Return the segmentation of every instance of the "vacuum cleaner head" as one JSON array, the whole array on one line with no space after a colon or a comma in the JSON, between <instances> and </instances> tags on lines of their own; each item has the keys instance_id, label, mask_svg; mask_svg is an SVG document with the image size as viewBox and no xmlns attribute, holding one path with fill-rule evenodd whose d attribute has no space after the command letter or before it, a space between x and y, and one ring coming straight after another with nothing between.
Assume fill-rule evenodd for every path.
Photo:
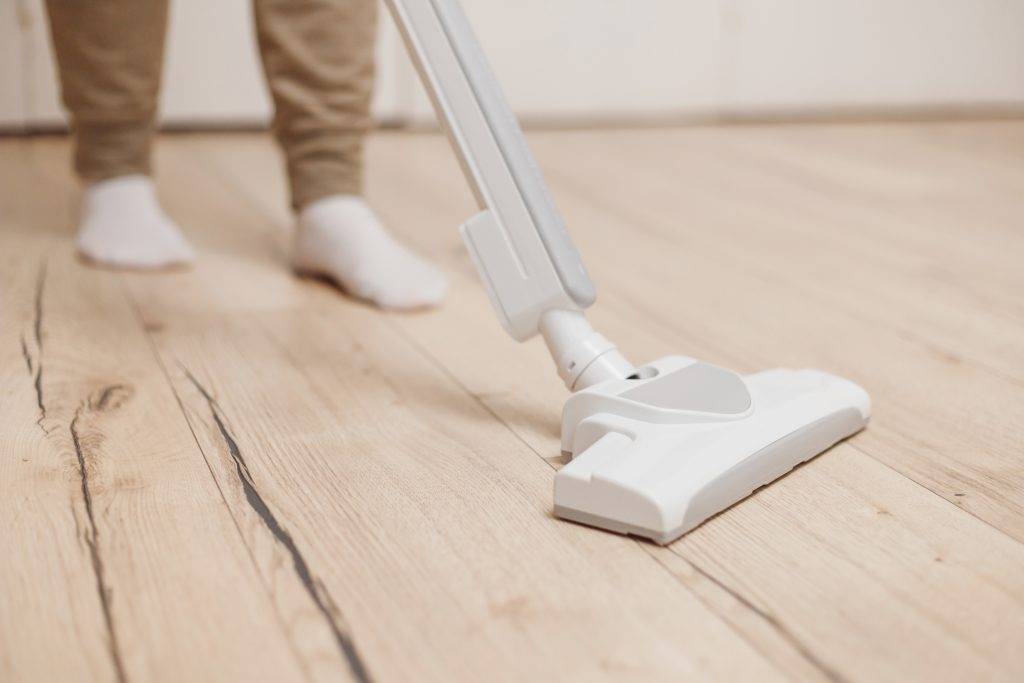
<instances>
[{"instance_id":1,"label":"vacuum cleaner head","mask_svg":"<svg viewBox=\"0 0 1024 683\"><path fill-rule=\"evenodd\" d=\"M555 514L559 517L621 533L646 537L665 545L804 462L865 427L870 415L870 399L864 390L853 382L818 371L777 369L744 376L688 357L670 356L639 369L630 379L608 380L574 393L563 410L562 448L574 458L555 475Z\"/></svg>"}]
</instances>

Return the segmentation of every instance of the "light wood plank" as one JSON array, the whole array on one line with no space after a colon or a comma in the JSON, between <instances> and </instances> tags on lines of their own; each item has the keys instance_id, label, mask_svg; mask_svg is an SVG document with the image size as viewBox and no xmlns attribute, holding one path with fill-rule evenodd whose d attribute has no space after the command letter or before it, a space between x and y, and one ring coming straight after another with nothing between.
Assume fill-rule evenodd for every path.
<instances>
[{"instance_id":1,"label":"light wood plank","mask_svg":"<svg viewBox=\"0 0 1024 683\"><path fill-rule=\"evenodd\" d=\"M866 248L849 267L836 260L827 264L829 271L814 272L802 264L829 260L829 248L808 251L796 267L786 255L787 247L797 252L798 243L763 239L750 244L747 235L762 232L736 223L725 235L704 237L695 258L686 260L686 274L673 278L670 260L654 257L647 272L669 273L667 286L679 282L680 291L693 291L702 282L716 281L715 305L733 313L729 316L707 316L707 302L686 296L674 303L679 315L663 317L668 329L695 334L706 340L719 339L735 355L759 359L756 365L815 363L860 380L877 395L878 416L863 445L874 456L1018 538L1024 538L1024 468L1014 430L992 430L989 421L976 416L997 416L1007 425L1024 425L1024 405L1019 400L1021 383L1012 364L997 362L999 348L1009 360L1024 357L1010 350L1024 348L1024 326L991 302L960 300L950 307L932 304L946 297L928 297L925 284L908 303L906 278L888 276L892 269L874 265ZM602 211L586 213L583 224L595 227L599 223L614 231L616 222L627 222L668 236L670 225L649 212L630 214L622 200L609 221ZM614 268L610 275L629 288L627 310L642 310L656 278L625 278ZM697 244L708 231L681 229L682 238L667 237L662 254ZM1024 287L1022 270L993 261L988 270L1000 279L1018 283L1010 291ZM930 257L935 263L958 267L954 249L939 246ZM985 202L966 203L957 218L967 225L974 207L982 214ZM1004 225L1001 229L1022 248L1007 253L1024 253L1024 240ZM801 223L795 214L774 224L784 236L785 225ZM818 226L826 234L855 235L853 231ZM920 252L905 248L895 252L911 262ZM641 185L652 173L640 171L630 188ZM1003 208L1019 204L1019 194L1008 194ZM639 251L627 248L620 256L641 258ZM970 197L972 184L962 176L965 196ZM1005 250L1000 242L989 247L993 255ZM842 274L861 273L855 283ZM834 214L843 215L844 204L839 201ZM867 283L878 282L875 291Z\"/></svg>"},{"instance_id":2,"label":"light wood plank","mask_svg":"<svg viewBox=\"0 0 1024 683\"><path fill-rule=\"evenodd\" d=\"M560 679L790 678L800 680L1018 680L1024 673L1022 470L1019 456L1021 324L1015 264L1022 177L1014 152L1024 138L1024 124L756 127L540 134L532 140L602 294L593 321L637 360L682 351L746 371L784 363L816 365L861 381L875 397L875 420L865 431L664 549L552 519L550 481L559 464L557 415L565 394L539 341L519 346L503 335L453 230L474 208L445 141L430 135L378 135L369 143L369 197L401 236L442 263L454 281L450 300L440 312L411 316L386 316L286 273L291 227L277 155L266 136L174 136L161 142L162 196L203 252L195 272L128 276L84 269L72 262L64 228L71 184L62 141L17 142L19 169L0 152L0 180L19 181L25 198L0 191L4 216L0 369L6 382L1 467L9 510L33 510L58 531L13 563L4 549L22 549L26 523L0 532L0 572L29 590L0 596L0 671L104 679L115 675L86 543L74 543L74 522L100 543L128 677L156 677L181 661L209 678ZM43 383L52 438L35 426L32 323L40 255L49 253L46 346L56 373ZM59 658L31 638L49 629L75 644ZM49 467L62 462L63 479L26 467L11 456L24 448ZM51 566L35 581L27 569L55 556L78 567L68 579ZM176 566L204 588L176 603ZM78 444L95 458L78 469L70 426L77 412ZM81 499L83 470L95 492L92 521ZM173 501L170 520L154 519L155 502ZM100 380L111 376L134 388L130 398ZM16 634L3 614L33 615ZM113 542L117 538L156 538L129 549ZM72 609L54 610L52 596L75 601Z\"/></svg>"},{"instance_id":3,"label":"light wood plank","mask_svg":"<svg viewBox=\"0 0 1024 683\"><path fill-rule=\"evenodd\" d=\"M1011 635L1021 632L1014 615L1022 599L1022 586L1007 570L1024 560L1019 545L848 446L844 446L720 517L671 549L691 562L673 565L680 577L694 576L721 589L706 597L754 641L766 631L807 652L827 671L855 678L887 677L1008 676L1022 669ZM452 238L443 231L472 211L458 184L457 169L447 160L441 140L404 137L390 142L377 140L370 189L380 209L405 236L450 265L459 278L451 301L439 315L397 319L400 327L541 454L557 454L557 412L563 397L542 348L535 343L523 348L510 345L495 324L485 330L489 307L461 256L453 257ZM625 299L606 295L594 316L628 348L646 350L651 356L671 351L678 324L668 330L651 309L640 309L649 320L630 312L639 297ZM239 183L280 223L287 214L269 204L280 194L274 172L258 174L257 148L210 159ZM600 227L605 251L598 254L598 280L622 262L637 263L640 250L613 240L613 227L582 197L573 197L566 213L586 219L575 224ZM747 369L758 363L748 344L728 357L702 339L682 337L695 352ZM996 565L974 568L967 563L948 573L935 570L946 547L963 558L986 553L998 547ZM897 555L892 573L879 581L862 558L877 555L878 542ZM724 570L725 566L755 562L748 574ZM929 655L940 640L951 654L949 659ZM780 507L786 514L764 528L764 517ZM892 592L896 587L917 582L923 576L929 580L913 590ZM794 582L794 565L815 568ZM642 279L637 288L658 291L652 278ZM658 277L666 272L665 259L654 258ZM899 516L892 515L890 499L905 507ZM795 344L789 356L816 350ZM760 339L745 327L741 340ZM494 353L501 353L506 363L493 363ZM1017 608L1006 609L1007 594ZM965 619L971 627L951 626ZM712 569L708 557L720 558ZM671 308L659 314L672 319ZM991 588L992 575L1001 586ZM794 520L811 520L795 527Z\"/></svg>"},{"instance_id":4,"label":"light wood plank","mask_svg":"<svg viewBox=\"0 0 1024 683\"><path fill-rule=\"evenodd\" d=\"M58 451L41 426L40 404L45 400L36 385L43 334L40 312L45 289L44 268L60 218L46 213L44 202L30 190L36 178L32 170L32 149L25 141L4 141L0 169L0 247L0 411L0 517L5 520L0 529L0 678L7 680L95 678L111 679L114 675L103 612L97 596L96 583L75 508L76 492L68 458ZM53 657L54 643L62 643L63 656Z\"/></svg>"},{"instance_id":5,"label":"light wood plank","mask_svg":"<svg viewBox=\"0 0 1024 683\"><path fill-rule=\"evenodd\" d=\"M787 135L773 127L703 135L694 130L654 135L644 132L601 138L580 134L558 142L549 168L558 185L585 198L620 222L619 231L633 226L703 255L709 253L754 272L788 284L860 318L878 320L921 343L955 349L966 358L1024 381L1024 341L1020 334L1020 297L1013 295L1024 283L1018 261L1024 245L1018 219L1024 210L1024 180L1009 172L984 174L984 156L967 168L937 155L935 147L885 126L818 128ZM632 170L610 189L607 179L625 165ZM594 159L578 168L571 160L587 153ZM991 174L1005 181L1005 186L984 181Z\"/></svg>"},{"instance_id":6,"label":"light wood plank","mask_svg":"<svg viewBox=\"0 0 1024 683\"><path fill-rule=\"evenodd\" d=\"M6 680L121 680L181 677L191 680L246 679L304 679L319 671L315 651L301 652L288 613L275 610L199 449L116 272L87 268L76 261L68 235L72 184L55 182L48 172L51 159L66 168L66 145L60 144L58 156L39 154L48 144L32 143L32 151L16 169L22 180L19 196L31 198L31 205L0 233L3 351L0 363L5 379L2 497L4 524L0 568L5 606L0 612Z\"/></svg>"},{"instance_id":7,"label":"light wood plank","mask_svg":"<svg viewBox=\"0 0 1024 683\"><path fill-rule=\"evenodd\" d=\"M971 657L966 650L987 650L996 660L1010 667L1002 670L1004 674L1020 670L1021 660L1017 657L1013 638L1004 638L1002 634L1009 632L1019 634L1020 628L1012 614L999 606L1006 604L1002 589L986 591L990 581L987 569L981 569L969 577L957 576L948 584L923 587L922 593L929 596L909 594L903 610L886 609L893 599L886 590L881 590L872 596L856 593L856 604L845 604L834 591L834 576L843 572L842 564L854 569L860 565L860 555L873 553L874 544L868 541L872 536L890 537L892 524L887 518L877 521L872 519L864 520L862 502L856 499L848 500L840 488L830 498L808 501L800 489L789 487L791 481L786 480L760 495L786 501L782 507L791 509L792 518L787 518L787 523L769 532L750 534L755 522L763 518L763 510L736 525L735 545L722 543L709 531L692 535L679 544L685 548L690 541L710 536L710 544L718 554L731 545L730 560L722 562L722 567L740 563L742 558L756 557L758 561L764 562L765 556L755 554L748 535L765 543L767 550L782 549L776 561L767 563L767 567L778 570L775 587L781 591L784 586L800 585L807 602L802 616L794 616L801 595L789 595L785 601L779 601L773 593L769 611L815 645L815 650L827 661L841 662L849 673L868 673L866 667L884 660L889 669L902 667L905 674L944 676L949 662L926 658L933 641L929 638L909 642L905 639L891 637L912 630L922 633L929 630L934 604L945 604L945 618L951 623L966 619L977 624L977 630L967 629L985 641L965 646L964 658L956 661L979 675L992 675L998 672L989 670L990 661L984 657ZM659 254L672 253L667 250L647 249L652 254L646 257L638 250L614 240L614 226L608 226L601 236L605 250L598 249L598 268L603 267L603 273L614 273L620 275L610 285L623 287L637 280L629 297L622 300L615 298L594 310L602 329L629 349L634 348L636 339L649 329L668 330L670 334L659 334L661 347L655 355L672 351L673 331L685 335L688 326L676 321L708 317L715 319L732 317L734 297L717 308L717 315L700 303L689 306L677 301L687 297L674 297L671 304L660 307L648 304L651 292L657 292L671 270L671 258L659 258ZM941 532L951 526L956 528L961 516L956 509L910 484L885 468L864 461L848 445L836 450L847 455L852 470L870 472L871 486L864 485L865 492L871 492L878 510L884 512L895 504L884 501L911 501L932 516L932 523L920 524L911 518L900 532L912 537L917 533L925 533L914 545L918 546L936 544L939 548L952 545L968 555L990 553L990 548L997 547L1006 552L999 564L1003 578L1010 579L1013 567L1022 562L1019 545L978 523L967 523L971 531L951 537ZM452 368L464 369L467 376L484 379L493 391L507 390L507 396L520 397L539 381L526 366L519 367L500 380L501 369L493 369L488 377L485 367L494 367L487 354L473 353L472 349L487 349L488 344L478 342L457 346L454 352L445 354L444 349L452 347L451 341L446 342L444 326L440 325L431 336L432 348L437 349L438 356ZM835 619L845 621L852 610L865 620L881 621L876 614L896 619L887 624L876 623L880 632L889 632L890 638L881 637L881 642L871 642L880 636L879 631L870 635L858 646L849 635L840 637L846 629L838 627L832 638L821 638L826 623L822 614L825 604L837 610L832 613ZM793 520L802 517L814 520L827 518L829 531L818 536L824 541L829 535L845 537L832 548L820 542L808 546L805 560L802 552L800 562L791 557L797 544L780 541L791 533ZM773 362L766 352L754 353L758 346L768 345L771 350L783 352L782 343L769 343L760 336L758 326L745 325L731 330L733 338L744 341L731 356L738 359L761 358L752 367L749 359L731 363L746 370ZM926 552L917 553L907 550L900 559L906 574L900 580L909 581L922 574L929 576L933 573L931 564L942 552L931 556ZM854 343L829 353L827 359L838 361L838 356L850 354L850 348L881 348L879 371L890 370L895 367L892 359L902 358L900 354L886 353L891 348L879 344L877 327L874 334L859 346ZM590 226L592 230L604 220L598 211L592 210L586 198L572 197L566 212L583 220L571 224ZM744 593L757 595L759 583L750 579L754 576L760 578L769 570L755 563L747 574L733 573L728 584L745 587ZM436 166L428 173L421 174L426 186L415 204L421 210L420 201L439 196L440 188L431 181L437 179L438 185L448 178L441 178ZM748 304L739 309L739 319L765 323L760 329L775 332L779 325L770 325L771 312L755 316L754 305ZM998 396L1004 399L1001 403L994 398L987 407L999 414L1012 416L1016 408L1012 403L1013 389L1006 387ZM804 579L810 584L818 584L816 588L792 581L792 565L812 566L812 560L817 561L823 570ZM795 335L788 335L783 362L797 363L800 355L809 351ZM880 393L878 415L892 404L884 399L896 392L888 386L879 387L877 381L866 381L873 391ZM687 340L696 355L715 357L718 353L713 345L693 338ZM793 314L784 318L799 320L805 328L808 322L816 323L824 313L816 310L810 319L799 315L801 309L793 307ZM391 208L409 205L408 198L404 203L393 195L378 202L381 206ZM708 282L719 282L722 271L711 267L701 272ZM989 480L998 487L1012 487L1015 474L999 480L993 473ZM846 365L838 369L845 374L864 375L864 369L856 367L848 359ZM931 406L936 400L925 403L926 393L922 391L911 395L915 401L910 406ZM942 371L942 364L931 364L920 376L932 378ZM394 216L392 222L402 225L416 219L411 212ZM815 477L801 485L805 489L816 490L824 484ZM1002 452L1007 466L1020 465L1013 458L1011 448ZM1021 598L1021 584L1013 579L1014 602L1019 605ZM557 453L557 446L549 435L547 448L539 447L540 452ZM643 263L651 268L621 269L620 263ZM771 298L778 312L789 293ZM821 465L817 462L799 473L807 478ZM543 351L538 349L533 367L543 368ZM949 591L957 586L963 590L958 600L950 600ZM974 370L969 376L975 381L983 381L987 376ZM814 345L810 345L811 362L822 355ZM840 562L824 570L822 557ZM749 298L751 289L741 290L734 299ZM931 453L916 454L932 467ZM963 488L948 492L950 499L956 501ZM871 572L867 571L855 584L868 583ZM441 202L435 202L429 212L442 211ZM486 305L481 295L477 299L482 315ZM511 415L525 416L527 408L523 406ZM409 160L405 159L389 168L394 172ZM670 325L652 325L653 320L670 321ZM932 632L931 638L941 639L943 630ZM899 647L880 647L886 642L893 643L899 641ZM828 471L828 478L842 479L840 474ZM727 513L715 521L720 524L730 518ZM990 492L980 485L977 492L983 496ZM539 434L537 430L529 430L524 438ZM916 417L912 407L907 407L903 411ZM736 510L760 509L741 505ZM1012 435L1005 435L1007 446L1012 442ZM841 650L834 646L832 642L842 642ZM914 619L922 622L916 626L909 625ZM586 212L580 215L580 205L585 205ZM674 314L673 308L683 311L683 315ZM630 277L622 277L623 270L628 270ZM695 286L682 291L700 291ZM529 403L536 405L535 397L530 396ZM874 423L867 436L877 430ZM832 460L825 459L830 467L835 467ZM714 571L717 576L728 576L720 571ZM759 298L764 291L763 285L758 291ZM608 245L616 245L609 254ZM820 349L829 346L823 340ZM1005 476L1008 472L1005 468L999 471ZM795 496L792 501L786 500L789 495ZM857 528L866 521L865 529ZM883 446L889 442L878 440ZM755 598L755 603L766 604ZM644 346L653 346L649 340ZM495 408L501 415L501 406ZM836 365L825 364L829 369ZM832 511L824 516L822 511Z\"/></svg>"},{"instance_id":8,"label":"light wood plank","mask_svg":"<svg viewBox=\"0 0 1024 683\"><path fill-rule=\"evenodd\" d=\"M263 139L250 137L236 138L226 146L199 136L182 142L190 154L202 158L204 167L215 169L226 190L238 193L275 218L273 228L264 231L269 243L268 251L278 253L287 241L291 218L287 210L283 188L273 159L274 154ZM655 561L670 571L691 591L749 641L766 657L791 676L800 680L827 680L833 675L827 665L817 659L789 634L753 611L725 587L692 568L688 574L679 572L679 564L688 564L677 557L670 567L663 556ZM509 405L504 405L500 420L518 433L537 424L545 436L557 438L557 411L563 394L560 383L548 373L541 373L542 384L547 387L552 410L545 416L543 409L522 412L512 417L514 423L519 416L529 417L528 423L509 424ZM449 379L455 378L459 387L468 393L490 414L497 417L492 405L495 400L500 401L504 391L476 391L467 389L463 378L456 378L448 369L442 369ZM487 341L497 347L519 348L499 332ZM515 354L510 354L503 367L515 372L526 369ZM549 362L545 354L533 362L534 375ZM437 363L421 345L416 345L421 354ZM550 508L547 490L539 505ZM461 318L459 324L475 325L475 319ZM464 291L460 288L451 295L461 297ZM447 305L448 310L458 311L464 308ZM248 169L243 178L237 173L243 168ZM475 284L470 289L479 294Z\"/></svg>"},{"instance_id":9,"label":"light wood plank","mask_svg":"<svg viewBox=\"0 0 1024 683\"><path fill-rule=\"evenodd\" d=\"M776 365L815 365L853 378L869 388L879 409L862 443L874 455L939 494L1020 539L1024 537L1024 471L1015 430L991 430L989 422L971 416L996 415L1008 425L1024 425L1019 382L976 362L952 340L944 346L930 339L935 324L912 335L892 322L905 307L896 302L850 309L836 305L841 298L856 298L855 289L819 276L804 284L796 277L807 270L793 263L784 249L773 249L771 239L763 238L753 252L739 234L741 220L727 234L682 224L671 234L672 207L631 212L636 203L621 193L616 202L600 197L599 183L609 174L593 170L600 162L580 165L564 161L582 157L575 143L569 155L556 158L554 180L570 225L585 226L578 236L589 266L601 284L601 299L620 308L614 319L630 322L625 334L643 326L659 328L668 342L658 353L692 349L691 353L748 371ZM425 195L433 214L445 204L442 185L457 181L458 171L442 172L420 152L407 155L393 148L392 171L399 185L412 183L415 175L431 185ZM958 338L966 346L987 335L1006 347L1024 346L1024 326L1005 319L996 330L962 328ZM589 181L588 192L562 191L570 174ZM624 224L651 238L620 239ZM633 175L647 179L654 172L639 167ZM670 298L663 306L652 295L660 291ZM897 280L881 287L897 291L904 285ZM979 307L963 305L956 314L962 316ZM630 179L621 182L631 189L644 183ZM414 138L410 145L430 145L425 138ZM450 250L433 248L432 253L448 257ZM932 313L942 324L959 325ZM608 308L599 306L594 315L602 316ZM621 264L644 264L643 268L625 267ZM774 224L784 233L784 222Z\"/></svg>"},{"instance_id":10,"label":"light wood plank","mask_svg":"<svg viewBox=\"0 0 1024 683\"><path fill-rule=\"evenodd\" d=\"M396 331L386 318L321 286L297 282L277 259L275 244L257 238L270 225L259 213L230 198L230 191L188 156L168 155L167 163L189 182L175 183L165 195L177 216L216 223L219 247L233 240L231 255L209 255L193 276L172 286L156 279L132 278L132 289L145 312L177 320L155 339L168 364L184 368L174 380L206 451L225 453L234 442L275 521L288 531L341 615L367 672L382 680L427 679L617 678L674 680L681 676L776 678L774 668L636 544L559 522L549 516L552 469ZM229 462L217 473L239 517L248 516L237 471ZM573 625L587 624L585 638Z\"/></svg>"}]
</instances>

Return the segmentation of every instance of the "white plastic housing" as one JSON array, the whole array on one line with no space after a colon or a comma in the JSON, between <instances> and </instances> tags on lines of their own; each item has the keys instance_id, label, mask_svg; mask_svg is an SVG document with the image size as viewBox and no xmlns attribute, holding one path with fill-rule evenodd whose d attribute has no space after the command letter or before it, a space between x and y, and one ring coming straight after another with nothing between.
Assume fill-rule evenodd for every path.
<instances>
[{"instance_id":1,"label":"white plastic housing","mask_svg":"<svg viewBox=\"0 0 1024 683\"><path fill-rule=\"evenodd\" d=\"M853 382L818 371L778 369L745 376L685 357L667 357L640 369L647 379L612 380L578 392L569 399L563 411L562 444L574 458L555 475L555 515L618 532L645 536L663 544L671 541L802 463L864 427L870 415L870 401L865 391Z\"/></svg>"}]
</instances>

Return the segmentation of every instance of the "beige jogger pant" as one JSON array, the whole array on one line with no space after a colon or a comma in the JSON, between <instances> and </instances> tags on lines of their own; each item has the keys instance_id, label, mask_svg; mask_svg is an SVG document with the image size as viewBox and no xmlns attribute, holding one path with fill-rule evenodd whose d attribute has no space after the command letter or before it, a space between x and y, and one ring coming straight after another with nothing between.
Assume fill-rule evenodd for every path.
<instances>
[{"instance_id":1,"label":"beige jogger pant","mask_svg":"<svg viewBox=\"0 0 1024 683\"><path fill-rule=\"evenodd\" d=\"M361 190L362 140L370 124L369 103L373 82L373 53L377 6L375 0L253 0L258 41L264 68L275 105L274 132L285 153L293 205L298 208L321 197L339 193L358 194ZM85 181L95 181L133 173L149 174L169 0L46 0L60 74L63 100L70 113L75 139L75 170Z\"/></svg>"}]
</instances>

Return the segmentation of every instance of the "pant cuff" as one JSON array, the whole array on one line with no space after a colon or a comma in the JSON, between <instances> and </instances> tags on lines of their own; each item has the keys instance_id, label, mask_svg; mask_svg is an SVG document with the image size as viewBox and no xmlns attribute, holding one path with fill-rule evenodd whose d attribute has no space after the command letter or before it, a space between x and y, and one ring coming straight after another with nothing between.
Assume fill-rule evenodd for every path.
<instances>
[{"instance_id":1,"label":"pant cuff","mask_svg":"<svg viewBox=\"0 0 1024 683\"><path fill-rule=\"evenodd\" d=\"M146 121L141 123L127 122L120 123L88 124L76 123L75 128L75 149L74 168L79 177L87 181L94 182L124 175L151 173L151 152L154 133L154 123Z\"/></svg>"},{"instance_id":2,"label":"pant cuff","mask_svg":"<svg viewBox=\"0 0 1024 683\"><path fill-rule=\"evenodd\" d=\"M343 134L321 134L299 139L280 139L285 150L293 209L298 211L313 201L333 195L342 194L360 195L362 191L363 143L363 132L353 133L347 132Z\"/></svg>"}]
</instances>

